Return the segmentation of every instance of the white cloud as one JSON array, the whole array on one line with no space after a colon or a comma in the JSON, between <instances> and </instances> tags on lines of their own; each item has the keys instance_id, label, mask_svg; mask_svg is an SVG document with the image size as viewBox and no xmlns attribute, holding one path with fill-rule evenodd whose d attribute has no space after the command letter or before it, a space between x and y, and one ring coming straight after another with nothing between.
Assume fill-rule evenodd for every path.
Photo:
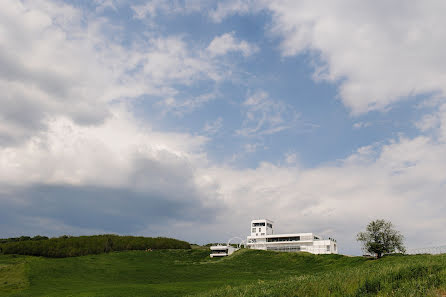
<instances>
[{"instance_id":1,"label":"white cloud","mask_svg":"<svg viewBox=\"0 0 446 297\"><path fill-rule=\"evenodd\" d=\"M274 134L290 128L295 127L299 118L299 114L290 106L287 105L281 101L276 101L270 98L268 94L263 91L259 91L248 97L243 104L245 111L245 119L242 125L242 128L236 131L237 134L243 136L257 136Z\"/></svg>"},{"instance_id":2,"label":"white cloud","mask_svg":"<svg viewBox=\"0 0 446 297\"><path fill-rule=\"evenodd\" d=\"M249 56L258 51L258 48L254 45L252 45L247 42L243 40L239 41L234 37L234 32L226 33L220 36L214 38L209 45L207 49L211 56L215 56L224 55L230 52L235 52L240 51L245 57Z\"/></svg>"},{"instance_id":3,"label":"white cloud","mask_svg":"<svg viewBox=\"0 0 446 297\"><path fill-rule=\"evenodd\" d=\"M94 126L81 126L67 118L59 117L52 120L48 123L48 130L32 137L20 146L0 148L0 181L12 185L47 183L52 184L87 185L98 185L112 187L130 186L132 182L132 172L135 168L134 161L140 159L161 160L167 164L172 162L180 164L184 162L186 169L191 160L199 161L202 146L207 139L200 137L194 137L186 134L170 133L160 133L153 131L145 124L137 123L132 116L123 110L115 108L103 124Z\"/></svg>"},{"instance_id":4,"label":"white cloud","mask_svg":"<svg viewBox=\"0 0 446 297\"><path fill-rule=\"evenodd\" d=\"M219 70L209 59L203 58L189 50L187 44L179 37L165 37L163 38L154 38L150 39L147 45L149 50L142 54L143 73L148 76L151 80L160 85L168 85L174 83L179 83L187 85L201 79L207 79L218 80L222 79L223 74Z\"/></svg>"},{"instance_id":5,"label":"white cloud","mask_svg":"<svg viewBox=\"0 0 446 297\"><path fill-rule=\"evenodd\" d=\"M216 22L235 14L246 14L258 12L265 9L272 13L272 24L268 26L270 32L282 38L280 48L284 56L290 56L311 53L315 66L314 79L330 81L339 84L339 93L343 103L355 116L374 110L386 111L393 103L418 95L446 95L446 53L442 50L446 45L446 24L442 13L446 7L446 2L437 0L421 1L363 1L345 0L325 1L295 0L251 1L228 0L219 3L217 9L211 12L211 16Z\"/></svg>"},{"instance_id":6,"label":"white cloud","mask_svg":"<svg viewBox=\"0 0 446 297\"><path fill-rule=\"evenodd\" d=\"M134 17L138 19L150 19L155 17L161 14L187 14L200 11L206 5L204 0L185 0L181 1L169 0L151 0L146 2L143 4L130 6L134 12Z\"/></svg>"},{"instance_id":7,"label":"white cloud","mask_svg":"<svg viewBox=\"0 0 446 297\"><path fill-rule=\"evenodd\" d=\"M446 3L437 0L419 2L415 1L395 1L391 3L384 1L362 1L340 0L327 2L323 1L302 1L270 1L267 5L273 15L273 25L271 31L283 37L281 48L284 55L289 56L312 51L317 53L321 64L314 77L340 83L339 90L342 101L355 115L374 110L384 110L397 101L416 95L438 92L444 95L446 90L445 54L442 49L446 44L446 26L442 12L446 7Z\"/></svg>"},{"instance_id":8,"label":"white cloud","mask_svg":"<svg viewBox=\"0 0 446 297\"><path fill-rule=\"evenodd\" d=\"M170 97L176 95L178 85L190 85L197 81L204 80L219 81L225 74L218 64L201 54L201 50L191 50L180 36L150 37L144 41L136 41L127 48L120 44L121 28L113 25L103 18L90 18L82 11L67 5L44 0L23 2L8 0L2 3L0 14L0 86L2 90L0 117L2 123L0 127L0 144L10 144L19 142L44 129L48 120L57 115L63 115L83 124L99 124L109 115L109 106L112 102L147 95Z\"/></svg>"},{"instance_id":9,"label":"white cloud","mask_svg":"<svg viewBox=\"0 0 446 297\"><path fill-rule=\"evenodd\" d=\"M85 233L101 232L142 233L167 222L203 220L212 221L215 211L223 206L215 190L216 185L208 182L197 174L197 166L203 166L207 163L206 155L202 150L207 138L187 134L159 132L154 131L145 123L139 123L122 108L114 108L109 116L102 124L93 126L82 126L65 117L59 117L48 123L48 129L17 146L0 148L0 199L2 206L0 213L0 226L12 226L16 233L28 233L34 230L40 233L58 234L66 232ZM65 227L62 231L54 228L54 224Z\"/></svg>"},{"instance_id":10,"label":"white cloud","mask_svg":"<svg viewBox=\"0 0 446 297\"><path fill-rule=\"evenodd\" d=\"M263 1L247 0L230 0L226 1L219 1L215 9L210 10L209 17L215 22L221 22L225 18L232 15L236 14L245 15L243 14L255 13L259 11L262 7L261 2Z\"/></svg>"},{"instance_id":11,"label":"white cloud","mask_svg":"<svg viewBox=\"0 0 446 297\"><path fill-rule=\"evenodd\" d=\"M141 125L117 103L144 95L152 95L158 98L175 96L181 86L189 86L198 81L217 81L223 76L215 63L202 53L205 49L191 50L181 37L173 36L155 37L151 35L145 40L137 40L127 46L122 45L123 29L100 17L65 4L46 0L26 1L6 1L2 2L0 12L0 87L3 92L0 98L0 176L2 209L0 213L2 231L12 224L17 232L26 232L39 221L72 227L66 230L103 230L114 232L138 232L150 225L154 226L161 221L200 217L199 211L204 205L207 218L212 220L212 213L220 203L214 200L207 209L208 198L215 199L213 185L205 184L196 176L195 167L207 161L201 149L206 138L174 133L153 132L147 123ZM117 2L100 2L105 6ZM79 213L83 213L84 220L79 220ZM42 232L53 230L49 225Z\"/></svg>"},{"instance_id":12,"label":"white cloud","mask_svg":"<svg viewBox=\"0 0 446 297\"><path fill-rule=\"evenodd\" d=\"M431 133L433 139L437 139L437 140L442 142L446 142L446 104L441 104L436 107L434 112L424 115L421 120L415 123L416 127L420 129L423 132L427 133Z\"/></svg>"}]
</instances>

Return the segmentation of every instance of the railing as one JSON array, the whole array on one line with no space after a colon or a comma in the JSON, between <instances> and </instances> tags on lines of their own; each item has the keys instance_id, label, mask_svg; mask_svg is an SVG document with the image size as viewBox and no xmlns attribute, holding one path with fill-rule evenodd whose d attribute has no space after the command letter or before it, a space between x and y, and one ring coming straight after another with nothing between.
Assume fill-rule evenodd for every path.
<instances>
[{"instance_id":1,"label":"railing","mask_svg":"<svg viewBox=\"0 0 446 297\"><path fill-rule=\"evenodd\" d=\"M417 248L409 249L405 252L408 254L442 254L446 253L446 245L442 245L444 246L429 247L421 248Z\"/></svg>"}]
</instances>

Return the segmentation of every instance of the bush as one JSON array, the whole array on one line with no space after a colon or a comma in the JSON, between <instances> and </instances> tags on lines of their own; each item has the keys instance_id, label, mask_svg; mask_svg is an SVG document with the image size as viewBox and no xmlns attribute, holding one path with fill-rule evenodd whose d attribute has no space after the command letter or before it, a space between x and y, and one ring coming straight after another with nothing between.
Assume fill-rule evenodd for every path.
<instances>
[{"instance_id":1,"label":"bush","mask_svg":"<svg viewBox=\"0 0 446 297\"><path fill-rule=\"evenodd\" d=\"M65 235L58 238L32 240L32 239L20 241L21 240L14 240L0 241L0 251L6 254L15 254L39 256L54 257L58 258L104 253L115 251L134 250L159 249L191 249L190 244L186 242L170 238L159 237L155 238L147 237L121 236L109 234L111 235L80 236L76 237L67 236Z\"/></svg>"}]
</instances>

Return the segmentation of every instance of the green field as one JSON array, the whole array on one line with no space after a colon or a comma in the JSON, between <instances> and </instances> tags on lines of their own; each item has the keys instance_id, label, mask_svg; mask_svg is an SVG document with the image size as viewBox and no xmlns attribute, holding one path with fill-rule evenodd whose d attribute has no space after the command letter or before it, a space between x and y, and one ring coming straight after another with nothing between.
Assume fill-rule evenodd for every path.
<instances>
[{"instance_id":1,"label":"green field","mask_svg":"<svg viewBox=\"0 0 446 297\"><path fill-rule=\"evenodd\" d=\"M283 253L248 250L242 250L229 257L221 259L210 259L206 249L192 249L190 250L159 250L150 252L138 251L122 252L66 258L49 258L26 256L0 255L0 296L108 296L183 296L187 295L206 296L446 296L446 255L434 256L421 255L415 256L388 256L379 260L335 255L312 255L304 253Z\"/></svg>"}]
</instances>

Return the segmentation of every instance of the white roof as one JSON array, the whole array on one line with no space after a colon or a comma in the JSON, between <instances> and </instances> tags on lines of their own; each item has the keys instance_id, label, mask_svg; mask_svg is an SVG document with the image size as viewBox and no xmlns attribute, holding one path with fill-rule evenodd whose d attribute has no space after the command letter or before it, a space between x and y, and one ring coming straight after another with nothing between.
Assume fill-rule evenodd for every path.
<instances>
[{"instance_id":1,"label":"white roof","mask_svg":"<svg viewBox=\"0 0 446 297\"><path fill-rule=\"evenodd\" d=\"M211 246L210 249L213 250L221 250L228 249L228 246L224 245L219 245L215 246Z\"/></svg>"}]
</instances>

